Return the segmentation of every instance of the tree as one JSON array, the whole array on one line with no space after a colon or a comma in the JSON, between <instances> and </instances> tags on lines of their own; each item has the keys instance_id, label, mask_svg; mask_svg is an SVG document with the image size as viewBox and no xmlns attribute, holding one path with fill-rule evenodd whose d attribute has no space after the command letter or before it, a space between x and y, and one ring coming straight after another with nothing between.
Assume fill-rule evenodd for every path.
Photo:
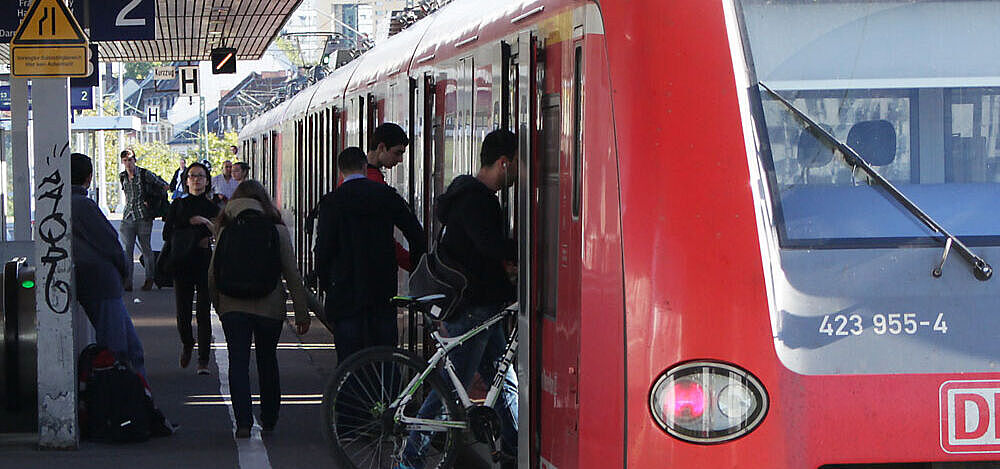
<instances>
[{"instance_id":1,"label":"tree","mask_svg":"<svg viewBox=\"0 0 1000 469\"><path fill-rule=\"evenodd\" d=\"M155 66L162 65L162 62L129 62L124 64L125 68L125 78L132 78L138 81L145 78Z\"/></svg>"}]
</instances>

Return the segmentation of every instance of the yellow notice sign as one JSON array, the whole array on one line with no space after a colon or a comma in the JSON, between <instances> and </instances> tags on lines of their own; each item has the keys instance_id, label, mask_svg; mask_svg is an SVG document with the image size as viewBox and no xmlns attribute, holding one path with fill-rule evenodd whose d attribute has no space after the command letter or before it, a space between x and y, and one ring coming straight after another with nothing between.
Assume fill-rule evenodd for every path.
<instances>
[{"instance_id":1,"label":"yellow notice sign","mask_svg":"<svg viewBox=\"0 0 1000 469\"><path fill-rule=\"evenodd\" d=\"M88 40L77 22L61 0L35 0L11 41L12 76L22 78L77 77L85 77L90 75L90 69Z\"/></svg>"}]
</instances>

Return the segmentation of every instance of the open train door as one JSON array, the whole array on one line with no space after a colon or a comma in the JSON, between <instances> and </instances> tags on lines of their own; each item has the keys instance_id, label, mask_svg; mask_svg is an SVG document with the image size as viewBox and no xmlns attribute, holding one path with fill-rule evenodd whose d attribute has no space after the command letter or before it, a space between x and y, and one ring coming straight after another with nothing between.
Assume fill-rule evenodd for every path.
<instances>
[{"instance_id":1,"label":"open train door","mask_svg":"<svg viewBox=\"0 0 1000 469\"><path fill-rule=\"evenodd\" d=\"M518 468L537 468L540 436L537 426L537 393L535 389L539 381L537 326L537 319L532 302L532 281L535 274L531 260L533 223L526 222L517 224L518 254L518 299L520 307L518 318L519 346L517 371L519 388L518 423ZM515 70L510 85L513 92L513 119L511 126L515 130L519 140L518 153L519 176L518 185L518 220L532 220L534 213L531 195L533 191L532 176L532 153L536 145L534 119L537 114L534 81L534 72L537 60L534 33L522 32L519 36L510 60L511 69Z\"/></svg>"}]
</instances>

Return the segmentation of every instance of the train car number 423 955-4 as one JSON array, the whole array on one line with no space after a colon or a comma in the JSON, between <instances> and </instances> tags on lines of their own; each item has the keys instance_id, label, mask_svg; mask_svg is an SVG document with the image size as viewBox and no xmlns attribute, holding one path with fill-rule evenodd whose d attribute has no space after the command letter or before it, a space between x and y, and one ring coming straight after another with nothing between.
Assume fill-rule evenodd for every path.
<instances>
[{"instance_id":1,"label":"train car number 423 955-4","mask_svg":"<svg viewBox=\"0 0 1000 469\"><path fill-rule=\"evenodd\" d=\"M893 313L883 314L879 313L871 315L870 322L870 331L877 335L914 335L923 329L928 329L933 333L947 334L948 327L943 313L938 313L933 322L926 317L922 317L916 313ZM823 316L819 329L819 333L829 336L858 336L866 332L865 322L866 318L859 314L837 314Z\"/></svg>"}]
</instances>

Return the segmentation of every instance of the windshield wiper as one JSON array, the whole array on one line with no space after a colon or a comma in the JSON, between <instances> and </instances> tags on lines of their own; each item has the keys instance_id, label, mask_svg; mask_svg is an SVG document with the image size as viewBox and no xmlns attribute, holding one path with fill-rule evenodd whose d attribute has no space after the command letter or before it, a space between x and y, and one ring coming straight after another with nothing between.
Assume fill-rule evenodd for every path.
<instances>
[{"instance_id":1,"label":"windshield wiper","mask_svg":"<svg viewBox=\"0 0 1000 469\"><path fill-rule=\"evenodd\" d=\"M932 272L933 277L941 277L943 266L953 244L960 254L971 266L975 277L982 281L990 280L993 272L992 267L985 260L975 254L956 237L938 223L906 196L886 178L877 173L869 163L848 145L838 139L803 112L797 108L782 96L764 84L760 82L758 84L777 99L795 115L809 125L809 129L813 134L821 137L834 146L842 155L845 163L854 170L860 169L881 186L917 219L933 231L944 236L945 247L940 263Z\"/></svg>"}]
</instances>

